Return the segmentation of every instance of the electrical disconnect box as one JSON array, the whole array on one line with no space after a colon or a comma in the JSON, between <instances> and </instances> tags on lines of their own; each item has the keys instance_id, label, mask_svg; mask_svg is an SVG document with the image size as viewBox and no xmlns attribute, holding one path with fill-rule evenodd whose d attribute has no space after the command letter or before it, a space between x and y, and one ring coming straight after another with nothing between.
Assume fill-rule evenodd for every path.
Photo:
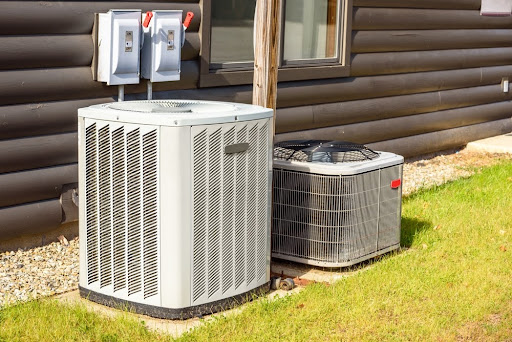
<instances>
[{"instance_id":1,"label":"electrical disconnect box","mask_svg":"<svg viewBox=\"0 0 512 342\"><path fill-rule=\"evenodd\" d=\"M98 16L98 67L97 80L101 82L105 82L109 85L139 84L140 56L141 16L141 10L111 10L106 13L100 13Z\"/></svg>"},{"instance_id":2,"label":"electrical disconnect box","mask_svg":"<svg viewBox=\"0 0 512 342\"><path fill-rule=\"evenodd\" d=\"M175 81L180 80L181 58L181 50L184 37L184 31L182 23L182 10L155 10L144 14L143 24L144 40L142 50L142 58L141 73L142 77L153 82L158 82Z\"/></svg>"}]
</instances>

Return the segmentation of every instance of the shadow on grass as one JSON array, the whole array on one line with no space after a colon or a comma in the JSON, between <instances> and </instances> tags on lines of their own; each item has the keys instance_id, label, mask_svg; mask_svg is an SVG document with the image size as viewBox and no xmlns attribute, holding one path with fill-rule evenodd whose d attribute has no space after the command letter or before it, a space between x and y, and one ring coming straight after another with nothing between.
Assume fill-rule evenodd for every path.
<instances>
[{"instance_id":1,"label":"shadow on grass","mask_svg":"<svg viewBox=\"0 0 512 342\"><path fill-rule=\"evenodd\" d=\"M410 247L414 241L416 235L421 232L432 228L432 224L431 222L415 218L407 217L402 217L401 222L401 234L400 245L403 247Z\"/></svg>"}]
</instances>

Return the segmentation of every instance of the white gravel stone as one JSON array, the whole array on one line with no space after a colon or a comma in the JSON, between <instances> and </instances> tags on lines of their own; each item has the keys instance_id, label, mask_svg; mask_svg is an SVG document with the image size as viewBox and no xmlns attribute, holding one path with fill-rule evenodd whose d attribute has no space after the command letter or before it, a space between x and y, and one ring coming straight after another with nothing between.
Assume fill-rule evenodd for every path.
<instances>
[{"instance_id":1,"label":"white gravel stone","mask_svg":"<svg viewBox=\"0 0 512 342\"><path fill-rule=\"evenodd\" d=\"M26 300L63 293L77 289L78 285L79 259L79 250L78 237L70 241L55 242L43 247L0 253L0 306ZM512 155L471 152L464 150L445 154L432 155L407 161L404 166L403 194L407 195L423 187L429 187L437 185L463 177L467 177L477 172L479 167L492 165L500 158L512 159ZM69 246L64 245L68 242Z\"/></svg>"}]
</instances>

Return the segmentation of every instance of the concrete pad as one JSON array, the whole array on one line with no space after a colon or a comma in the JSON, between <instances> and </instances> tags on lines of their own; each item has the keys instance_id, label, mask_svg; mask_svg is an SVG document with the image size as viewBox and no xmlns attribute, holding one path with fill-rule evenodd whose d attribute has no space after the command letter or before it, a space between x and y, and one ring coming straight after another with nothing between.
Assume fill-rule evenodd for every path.
<instances>
[{"instance_id":1,"label":"concrete pad","mask_svg":"<svg viewBox=\"0 0 512 342\"><path fill-rule=\"evenodd\" d=\"M220 316L228 316L241 313L249 304L247 303L232 309L206 316L201 319L197 318L193 318L188 320L170 320L160 319L128 312L102 305L85 299L80 296L78 290L68 292L54 297L63 303L78 304L82 304L92 311L110 317L114 317L117 315L128 315L143 322L148 329L169 335L176 338L188 331ZM324 268L280 260L272 260L271 265L271 274L276 275L282 275L286 277L290 277L294 279L296 286L293 290L289 291L277 290L271 291L265 296L270 300L276 300L280 298L298 293L304 289L306 285L312 282L316 282L333 283L343 278L371 268L372 260L361 263L352 267L344 268Z\"/></svg>"},{"instance_id":2,"label":"concrete pad","mask_svg":"<svg viewBox=\"0 0 512 342\"><path fill-rule=\"evenodd\" d=\"M148 329L170 335L176 338L195 327L200 326L203 322L198 318L194 318L184 321L159 319L137 314L131 313L99 304L80 297L78 289L75 291L70 292L54 297L58 300L65 303L76 304L83 304L92 311L110 317L114 317L121 314L126 314L132 316L137 319L144 322Z\"/></svg>"},{"instance_id":3,"label":"concrete pad","mask_svg":"<svg viewBox=\"0 0 512 342\"><path fill-rule=\"evenodd\" d=\"M114 317L118 315L128 315L144 323L149 330L156 331L160 333L164 333L176 338L188 331L220 316L228 316L240 313L249 304L247 303L232 309L206 316L201 319L197 318L192 318L188 320L173 320L159 319L129 312L102 305L83 298L79 295L79 291L77 290L55 296L54 298L64 303L75 304L83 304L88 309L99 314L110 317ZM293 290L289 291L278 290L269 292L266 297L271 300L276 300L285 296L294 294L299 292L305 287L297 286Z\"/></svg>"},{"instance_id":4,"label":"concrete pad","mask_svg":"<svg viewBox=\"0 0 512 342\"><path fill-rule=\"evenodd\" d=\"M512 154L512 133L484 139L468 143L466 149L469 151L481 152L494 153L507 153Z\"/></svg>"},{"instance_id":5,"label":"concrete pad","mask_svg":"<svg viewBox=\"0 0 512 342\"><path fill-rule=\"evenodd\" d=\"M283 260L273 259L271 263L271 274L273 275L293 278L296 284L300 286L304 286L311 282L333 283L345 277L347 277L359 272L367 270L372 267L371 264L380 257L376 257L350 267L334 268L319 267L310 265L304 264Z\"/></svg>"}]
</instances>

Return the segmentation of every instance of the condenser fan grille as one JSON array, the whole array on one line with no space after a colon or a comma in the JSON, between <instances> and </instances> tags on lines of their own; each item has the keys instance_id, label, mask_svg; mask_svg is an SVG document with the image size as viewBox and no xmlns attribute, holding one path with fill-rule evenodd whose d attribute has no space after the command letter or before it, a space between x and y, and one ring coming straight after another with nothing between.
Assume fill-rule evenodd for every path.
<instances>
[{"instance_id":1,"label":"condenser fan grille","mask_svg":"<svg viewBox=\"0 0 512 342\"><path fill-rule=\"evenodd\" d=\"M197 101L162 100L151 100L147 101L136 101L118 102L106 105L111 109L133 112L148 113L211 113L222 112L224 113L238 111L237 107L229 104L216 103Z\"/></svg>"},{"instance_id":2,"label":"condenser fan grille","mask_svg":"<svg viewBox=\"0 0 512 342\"><path fill-rule=\"evenodd\" d=\"M356 162L372 160L378 158L379 154L364 145L349 142L339 141L317 140L294 140L277 143L274 148L274 157L278 159L305 162L345 163L350 162Z\"/></svg>"}]
</instances>

